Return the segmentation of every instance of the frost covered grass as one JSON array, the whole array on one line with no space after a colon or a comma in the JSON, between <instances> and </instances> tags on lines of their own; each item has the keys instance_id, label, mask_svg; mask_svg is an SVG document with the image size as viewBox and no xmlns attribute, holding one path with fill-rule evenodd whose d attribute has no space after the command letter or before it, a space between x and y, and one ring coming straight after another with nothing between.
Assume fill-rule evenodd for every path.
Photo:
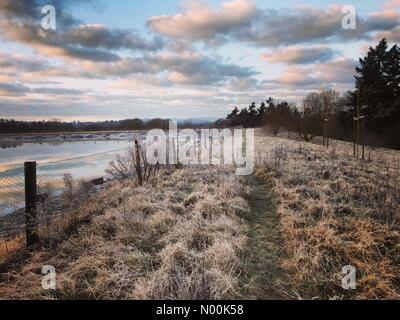
<instances>
[{"instance_id":1,"label":"frost covered grass","mask_svg":"<svg viewBox=\"0 0 400 320\"><path fill-rule=\"evenodd\" d=\"M277 137L270 137L258 130L256 140L256 172L253 177L237 178L234 168L214 166L184 166L180 169L166 168L141 187L131 180L114 181L104 190L71 211L66 217L77 224L61 218L43 226L40 231L47 239L43 245L12 264L0 276L0 299L233 299L238 298L263 299L400 299L400 152L386 149L366 149L366 161L352 158L352 145L334 140L329 148L314 144ZM53 265L57 272L57 290L43 290L41 286L43 265ZM345 290L341 287L342 267L352 265L357 269L356 290ZM12 251L15 246L9 242L2 252Z\"/></svg>"},{"instance_id":2,"label":"frost covered grass","mask_svg":"<svg viewBox=\"0 0 400 320\"><path fill-rule=\"evenodd\" d=\"M355 160L352 156L352 145L336 141L327 149L319 145L259 135L257 140L258 156L258 171L274 178L281 232L284 238L285 257L281 264L290 274L292 291L303 298L317 298L400 299L400 184L399 177L400 153L392 150L378 149L366 149L367 161ZM357 271L357 288L353 290L344 290L341 286L342 266L353 265Z\"/></svg>"},{"instance_id":3,"label":"frost covered grass","mask_svg":"<svg viewBox=\"0 0 400 320\"><path fill-rule=\"evenodd\" d=\"M174 171L166 170L149 184L140 187L128 181L114 183L96 202L81 210L91 211L92 215L86 215L90 221L81 225L69 235L52 246L43 247L31 253L28 259L10 266L8 272L1 274L0 289L0 298L7 299L216 299L234 298L238 295L239 279L242 266L239 256L246 243L246 226L241 219L249 209L244 197L246 189L232 169L213 167L187 167ZM45 265L53 265L57 272L57 291L47 291L41 288L41 268Z\"/></svg>"}]
</instances>

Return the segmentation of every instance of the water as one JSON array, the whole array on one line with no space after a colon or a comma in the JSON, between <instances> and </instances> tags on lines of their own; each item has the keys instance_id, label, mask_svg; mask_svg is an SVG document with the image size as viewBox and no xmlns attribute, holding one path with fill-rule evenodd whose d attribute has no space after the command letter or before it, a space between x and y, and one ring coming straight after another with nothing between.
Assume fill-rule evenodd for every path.
<instances>
[{"instance_id":1,"label":"water","mask_svg":"<svg viewBox=\"0 0 400 320\"><path fill-rule=\"evenodd\" d=\"M105 170L108 168L109 162L115 159L118 154L122 155L126 153L127 148L132 145L132 141L120 141L83 141L67 142L23 143L15 147L0 149L0 216L6 215L24 207L24 182L23 163L26 161L36 161L38 165L37 168L37 180L39 187L49 184L56 190L60 190L63 184L62 180L65 174L70 174L76 180L82 179L87 180L106 176Z\"/></svg>"},{"instance_id":2,"label":"water","mask_svg":"<svg viewBox=\"0 0 400 320\"><path fill-rule=\"evenodd\" d=\"M21 167L25 161L36 161L40 163L52 162L67 159L105 152L127 147L132 143L129 141L76 141L74 142L57 142L35 143L23 143L15 147L0 149L0 172L6 171L14 168Z\"/></svg>"}]
</instances>

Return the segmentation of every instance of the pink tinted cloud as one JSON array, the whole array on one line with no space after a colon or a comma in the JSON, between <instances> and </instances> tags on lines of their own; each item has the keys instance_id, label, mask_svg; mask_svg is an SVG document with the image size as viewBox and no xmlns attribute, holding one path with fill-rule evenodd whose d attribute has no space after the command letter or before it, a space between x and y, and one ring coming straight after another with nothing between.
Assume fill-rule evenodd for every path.
<instances>
[{"instance_id":1,"label":"pink tinted cloud","mask_svg":"<svg viewBox=\"0 0 400 320\"><path fill-rule=\"evenodd\" d=\"M208 39L217 34L223 34L227 33L232 29L250 21L251 18L257 13L257 9L253 1L247 0L231 0L223 3L220 9L213 9L206 5L194 2L188 4L185 12L170 16L156 16L149 19L147 23L150 29L163 35L171 37L181 38L204 39Z\"/></svg>"},{"instance_id":2,"label":"pink tinted cloud","mask_svg":"<svg viewBox=\"0 0 400 320\"><path fill-rule=\"evenodd\" d=\"M328 46L321 45L319 46L309 46L305 47L299 46L292 46L282 49L276 49L271 53L262 55L261 59L270 63L279 63L300 64L304 64L327 61L332 59L336 52Z\"/></svg>"}]
</instances>

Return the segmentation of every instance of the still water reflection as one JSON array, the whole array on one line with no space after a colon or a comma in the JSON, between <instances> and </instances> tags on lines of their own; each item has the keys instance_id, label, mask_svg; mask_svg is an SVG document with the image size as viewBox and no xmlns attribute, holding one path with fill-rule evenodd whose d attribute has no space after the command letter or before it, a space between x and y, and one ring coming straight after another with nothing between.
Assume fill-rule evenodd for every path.
<instances>
[{"instance_id":1,"label":"still water reflection","mask_svg":"<svg viewBox=\"0 0 400 320\"><path fill-rule=\"evenodd\" d=\"M0 149L0 172L15 168L22 166L25 161L36 161L39 163L49 162L84 156L102 152L105 152L129 146L130 141L78 141L74 142L59 142L37 143L24 143L10 148Z\"/></svg>"},{"instance_id":2,"label":"still water reflection","mask_svg":"<svg viewBox=\"0 0 400 320\"><path fill-rule=\"evenodd\" d=\"M50 183L56 188L61 188L63 175L67 173L71 174L74 179L87 179L96 178L104 175L110 161L114 160L117 154L124 154L129 146L131 145L131 141L78 141L76 142L38 143L25 143L15 147L4 149L0 149L0 216L6 215L24 207L24 184L23 163L26 161L37 161L38 165L37 170L37 178L39 186L46 183Z\"/></svg>"}]
</instances>

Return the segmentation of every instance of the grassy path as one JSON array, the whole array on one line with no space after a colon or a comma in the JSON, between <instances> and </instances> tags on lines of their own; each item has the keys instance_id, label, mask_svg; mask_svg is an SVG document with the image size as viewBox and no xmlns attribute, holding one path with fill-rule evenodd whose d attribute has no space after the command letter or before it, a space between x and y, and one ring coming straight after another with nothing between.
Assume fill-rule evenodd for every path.
<instances>
[{"instance_id":1,"label":"grassy path","mask_svg":"<svg viewBox=\"0 0 400 320\"><path fill-rule=\"evenodd\" d=\"M285 289L285 273L280 267L280 263L282 239L279 230L279 220L276 211L276 207L274 199L273 184L269 177L258 174L248 177L247 183L252 187L252 191L248 200L251 208L251 213L247 218L249 226L249 239L248 248L245 258L247 262L244 290L244 297L247 299L289 299L294 297L289 295Z\"/></svg>"}]
</instances>

